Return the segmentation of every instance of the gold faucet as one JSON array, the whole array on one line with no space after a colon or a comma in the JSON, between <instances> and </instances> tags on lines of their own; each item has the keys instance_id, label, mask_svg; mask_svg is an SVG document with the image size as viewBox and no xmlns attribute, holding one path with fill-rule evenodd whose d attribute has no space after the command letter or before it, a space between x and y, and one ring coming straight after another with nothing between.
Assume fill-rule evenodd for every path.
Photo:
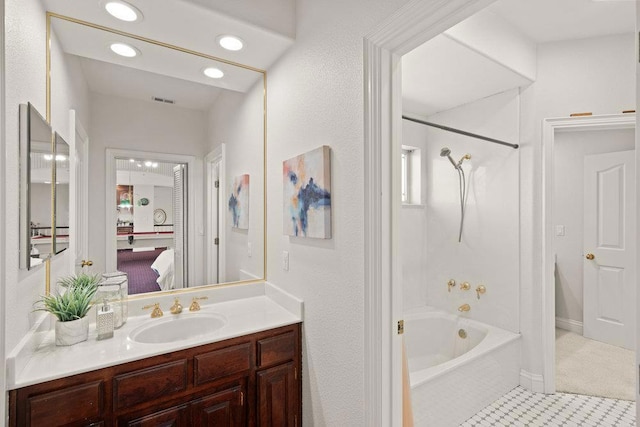
<instances>
[{"instance_id":1,"label":"gold faucet","mask_svg":"<svg viewBox=\"0 0 640 427\"><path fill-rule=\"evenodd\" d=\"M142 309L144 310L148 309L153 308L153 311L151 313L151 318L156 318L161 317L163 316L163 312L160 308L160 304L158 303L153 303L155 304L148 305L143 307Z\"/></svg>"},{"instance_id":2,"label":"gold faucet","mask_svg":"<svg viewBox=\"0 0 640 427\"><path fill-rule=\"evenodd\" d=\"M181 304L180 303L178 298L175 298L173 306L171 306L170 311L173 314L178 314L182 312L183 308Z\"/></svg>"},{"instance_id":3,"label":"gold faucet","mask_svg":"<svg viewBox=\"0 0 640 427\"><path fill-rule=\"evenodd\" d=\"M471 285L467 282L464 282L460 284L460 289L465 291L470 289Z\"/></svg>"},{"instance_id":4,"label":"gold faucet","mask_svg":"<svg viewBox=\"0 0 640 427\"><path fill-rule=\"evenodd\" d=\"M470 311L470 305L465 303L466 304L461 305L458 309L458 311L462 312L466 312Z\"/></svg>"},{"instance_id":5,"label":"gold faucet","mask_svg":"<svg viewBox=\"0 0 640 427\"><path fill-rule=\"evenodd\" d=\"M476 288L477 298L478 299L480 299L480 295L486 293L486 288L484 285L480 285Z\"/></svg>"},{"instance_id":6,"label":"gold faucet","mask_svg":"<svg viewBox=\"0 0 640 427\"><path fill-rule=\"evenodd\" d=\"M447 282L448 292L451 292L451 289L456 286L456 281L453 279L451 279Z\"/></svg>"},{"instance_id":7,"label":"gold faucet","mask_svg":"<svg viewBox=\"0 0 640 427\"><path fill-rule=\"evenodd\" d=\"M198 300L204 300L209 298L205 296L203 297L194 297L192 300L192 302L189 308L189 311L199 311L201 308L199 302L198 304Z\"/></svg>"}]
</instances>

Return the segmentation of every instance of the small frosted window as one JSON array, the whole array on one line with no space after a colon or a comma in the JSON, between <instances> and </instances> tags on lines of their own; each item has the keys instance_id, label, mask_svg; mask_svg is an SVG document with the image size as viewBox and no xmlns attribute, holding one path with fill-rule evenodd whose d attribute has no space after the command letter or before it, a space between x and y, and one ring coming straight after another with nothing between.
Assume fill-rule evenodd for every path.
<instances>
[{"instance_id":1,"label":"small frosted window","mask_svg":"<svg viewBox=\"0 0 640 427\"><path fill-rule=\"evenodd\" d=\"M404 146L403 145L401 153L401 202L404 204L419 205L421 202L421 181L421 150L416 148Z\"/></svg>"},{"instance_id":2,"label":"small frosted window","mask_svg":"<svg viewBox=\"0 0 640 427\"><path fill-rule=\"evenodd\" d=\"M408 164L408 158L410 154L407 150L403 150L401 156L401 198L403 204L408 202Z\"/></svg>"}]
</instances>

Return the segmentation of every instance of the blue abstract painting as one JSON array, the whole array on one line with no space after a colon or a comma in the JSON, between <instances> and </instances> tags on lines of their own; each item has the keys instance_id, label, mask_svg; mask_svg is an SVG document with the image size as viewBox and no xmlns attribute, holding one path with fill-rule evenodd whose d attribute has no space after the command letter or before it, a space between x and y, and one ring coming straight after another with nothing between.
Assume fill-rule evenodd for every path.
<instances>
[{"instance_id":1,"label":"blue abstract painting","mask_svg":"<svg viewBox=\"0 0 640 427\"><path fill-rule=\"evenodd\" d=\"M247 173L236 177L233 179L230 191L230 195L228 203L228 207L231 214L232 224L232 228L243 229L249 229L249 191L250 177Z\"/></svg>"},{"instance_id":2,"label":"blue abstract painting","mask_svg":"<svg viewBox=\"0 0 640 427\"><path fill-rule=\"evenodd\" d=\"M324 146L283 162L284 208L284 231L285 235L326 239L331 238L331 200L330 147Z\"/></svg>"}]
</instances>

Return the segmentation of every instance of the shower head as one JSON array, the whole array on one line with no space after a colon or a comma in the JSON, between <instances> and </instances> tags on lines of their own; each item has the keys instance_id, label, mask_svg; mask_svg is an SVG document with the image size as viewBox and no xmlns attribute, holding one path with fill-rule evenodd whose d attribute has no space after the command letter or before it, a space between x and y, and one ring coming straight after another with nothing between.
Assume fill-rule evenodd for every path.
<instances>
[{"instance_id":1,"label":"shower head","mask_svg":"<svg viewBox=\"0 0 640 427\"><path fill-rule=\"evenodd\" d=\"M441 149L440 156L443 157L447 157L451 163L454 167L454 168L458 169L460 166L457 164L456 163L451 156L451 151L448 147L444 147Z\"/></svg>"}]
</instances>

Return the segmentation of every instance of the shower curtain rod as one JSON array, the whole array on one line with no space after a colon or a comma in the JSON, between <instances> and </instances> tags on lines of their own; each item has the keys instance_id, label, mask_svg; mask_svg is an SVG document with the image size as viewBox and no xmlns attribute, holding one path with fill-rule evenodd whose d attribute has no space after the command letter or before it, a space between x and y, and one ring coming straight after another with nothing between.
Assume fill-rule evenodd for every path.
<instances>
[{"instance_id":1,"label":"shower curtain rod","mask_svg":"<svg viewBox=\"0 0 640 427\"><path fill-rule=\"evenodd\" d=\"M404 119L443 130L479 139L511 147L515 149L519 148L519 144L514 144L491 138L469 132L450 127L429 122L413 118L403 115L402 118Z\"/></svg>"}]
</instances>

